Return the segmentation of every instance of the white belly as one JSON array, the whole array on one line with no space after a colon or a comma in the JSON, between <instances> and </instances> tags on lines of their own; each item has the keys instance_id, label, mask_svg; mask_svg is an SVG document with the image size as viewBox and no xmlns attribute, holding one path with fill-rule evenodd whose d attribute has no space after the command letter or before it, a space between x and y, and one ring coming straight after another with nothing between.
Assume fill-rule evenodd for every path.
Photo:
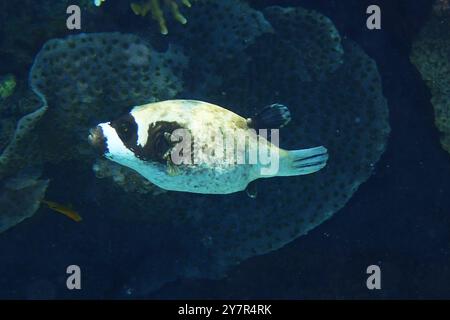
<instances>
[{"instance_id":1,"label":"white belly","mask_svg":"<svg viewBox=\"0 0 450 320\"><path fill-rule=\"evenodd\" d=\"M198 166L190 168L179 169L176 175L172 175L168 174L164 166L157 167L143 164L134 168L133 169L157 186L166 190L208 194L225 194L232 193L244 190L251 180L251 166L247 165L239 165L227 168L219 167L214 168L203 166Z\"/></svg>"}]
</instances>

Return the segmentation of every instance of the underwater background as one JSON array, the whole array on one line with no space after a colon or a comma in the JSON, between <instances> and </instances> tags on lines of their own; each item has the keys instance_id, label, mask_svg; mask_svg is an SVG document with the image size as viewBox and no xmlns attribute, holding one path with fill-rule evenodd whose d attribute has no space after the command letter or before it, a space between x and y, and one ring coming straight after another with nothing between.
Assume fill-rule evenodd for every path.
<instances>
[{"instance_id":1,"label":"underwater background","mask_svg":"<svg viewBox=\"0 0 450 320\"><path fill-rule=\"evenodd\" d=\"M4 153L13 136L16 122L48 102L48 109L33 117L38 122L27 139L12 150L19 157L0 161L1 184L0 215L12 215L0 223L0 299L92 298L141 298L164 299L208 298L229 299L347 299L450 298L450 185L450 157L445 136L449 111L450 14L448 1L414 1L308 0L288 1L242 0L192 1L191 9L178 2L187 22L186 29L166 12L168 34L147 14L143 17L130 10L130 0L106 1L98 8L89 1L19 1L0 1L0 76L2 81L1 120L1 149ZM288 145L331 145L329 171L315 177L287 181L277 180L260 184L257 199L246 199L246 195L198 196L160 192L132 174L97 160L84 144L85 128L127 111L135 104L148 102L146 87L155 101L172 98L199 99L232 106L243 116L280 98L294 109L295 122L285 132L299 133L300 141L287 140ZM154 61L145 67L154 75L161 73L165 80L155 85L133 77L134 68L120 64L123 52L104 45L105 60L97 59L88 73L85 59L73 69L61 69L62 61L79 61L60 47L83 46L84 40L103 46L102 41L137 46ZM72 205L84 220L77 223L39 203L43 199ZM66 30L67 5L78 4L82 9L82 30ZM75 264L82 269L82 290L66 289L66 267ZM366 267L376 264L382 271L382 290L368 290ZM368 30L366 8L376 3L381 9L382 30ZM43 45L49 40L82 33L119 32L123 34L96 35ZM279 9L266 9L273 5L314 10L318 15L298 10L293 13ZM77 79L77 91L67 82L64 72ZM9 186L27 172L27 180L14 189ZM13 220L18 213L27 211L32 218ZM333 129L337 122L342 128L342 134ZM91 90L102 86L110 92ZM92 54L88 46L81 56ZM430 77L428 70L440 73Z\"/></svg>"}]
</instances>

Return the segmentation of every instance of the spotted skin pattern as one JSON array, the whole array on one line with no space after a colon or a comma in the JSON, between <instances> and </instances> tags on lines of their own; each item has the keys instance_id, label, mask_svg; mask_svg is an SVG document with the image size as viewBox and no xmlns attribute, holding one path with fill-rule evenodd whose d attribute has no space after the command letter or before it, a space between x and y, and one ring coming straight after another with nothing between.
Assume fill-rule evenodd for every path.
<instances>
[{"instance_id":1,"label":"spotted skin pattern","mask_svg":"<svg viewBox=\"0 0 450 320\"><path fill-rule=\"evenodd\" d=\"M245 190L248 184L256 179L284 175L294 175L290 172L286 173L286 167L290 169L294 162L288 151L279 148L251 130L246 119L222 107L204 102L192 100L169 100L135 107L131 110L130 115L124 117L120 120L99 124L106 139L107 149L105 157L134 170L159 187L168 190L209 194L227 194ZM188 132L194 144L190 144L193 163L173 164L173 159L161 155L172 155L173 140L170 140L174 128L181 128ZM258 158L250 162L250 152L258 152L261 146L270 151L270 155L278 155L270 161L279 161L280 171L273 174L262 174L261 167L267 167L267 163L261 164ZM311 174L326 165L324 161L319 168L306 172ZM246 137L245 143L236 143L236 141L243 141L241 137ZM237 163L237 155L242 155L241 161ZM169 142L163 140L168 135Z\"/></svg>"}]
</instances>

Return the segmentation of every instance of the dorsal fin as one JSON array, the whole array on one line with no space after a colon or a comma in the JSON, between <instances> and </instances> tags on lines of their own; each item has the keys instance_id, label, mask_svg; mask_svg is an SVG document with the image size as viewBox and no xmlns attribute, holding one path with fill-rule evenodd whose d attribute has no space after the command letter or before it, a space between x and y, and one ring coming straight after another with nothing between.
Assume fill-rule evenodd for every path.
<instances>
[{"instance_id":1,"label":"dorsal fin","mask_svg":"<svg viewBox=\"0 0 450 320\"><path fill-rule=\"evenodd\" d=\"M257 129L271 129L280 128L286 125L291 119L291 115L289 110L287 106L280 104L276 103L267 106L257 113L251 118L247 119L247 124L249 128Z\"/></svg>"}]
</instances>

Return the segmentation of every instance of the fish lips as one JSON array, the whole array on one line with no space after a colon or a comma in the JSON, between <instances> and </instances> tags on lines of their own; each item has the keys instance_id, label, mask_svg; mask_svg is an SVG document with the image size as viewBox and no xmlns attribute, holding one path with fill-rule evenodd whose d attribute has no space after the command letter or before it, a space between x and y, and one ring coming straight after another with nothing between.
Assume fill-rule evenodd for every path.
<instances>
[{"instance_id":1,"label":"fish lips","mask_svg":"<svg viewBox=\"0 0 450 320\"><path fill-rule=\"evenodd\" d=\"M91 145L94 149L98 155L103 155L108 152L107 141L105 136L104 136L102 128L99 126L94 127L96 128L90 129L90 133L88 137L88 140Z\"/></svg>"}]
</instances>

